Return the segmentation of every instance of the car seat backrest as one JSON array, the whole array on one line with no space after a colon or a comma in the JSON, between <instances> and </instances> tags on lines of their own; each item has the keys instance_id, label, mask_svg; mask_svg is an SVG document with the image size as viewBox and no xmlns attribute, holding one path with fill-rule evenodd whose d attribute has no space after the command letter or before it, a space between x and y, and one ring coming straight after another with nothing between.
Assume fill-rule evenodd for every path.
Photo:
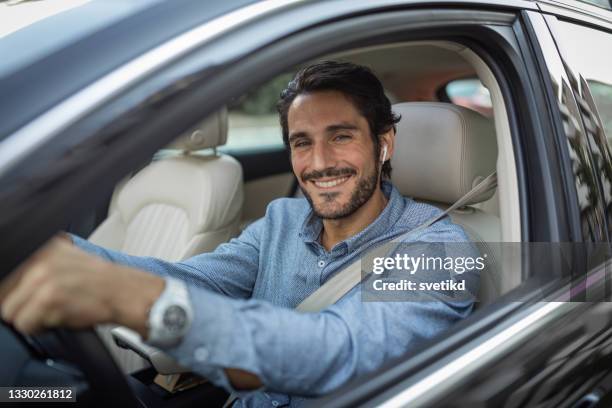
<instances>
[{"instance_id":1,"label":"car seat backrest","mask_svg":"<svg viewBox=\"0 0 612 408\"><path fill-rule=\"evenodd\" d=\"M401 115L401 119L397 126L395 149L391 162L393 170L392 181L402 194L437 206L444 209L451 205L496 169L497 147L494 127L491 121L475 111L448 103L422 102L397 103L392 107L395 113ZM488 253L487 269L481 273L481 284L479 299L481 303L488 303L505 290L501 286L499 256L501 233L499 217L492 213L487 213L473 206L491 198L495 191L492 190L471 200L467 205L450 213L451 220L463 227L469 237L483 253Z\"/></svg>"},{"instance_id":2,"label":"car seat backrest","mask_svg":"<svg viewBox=\"0 0 612 408\"><path fill-rule=\"evenodd\" d=\"M224 109L208 118L200 125L158 153L152 162L116 188L108 217L93 233L88 239L93 243L132 255L155 257L170 261L178 261L200 253L212 251L220 244L238 234L243 202L243 177L241 165L233 158L224 154L197 152L225 144L227 133L227 111ZM115 346L110 333L111 326L98 327L98 332L108 346L113 356L124 372L131 373L148 365L144 360L131 351L122 350Z\"/></svg>"},{"instance_id":3,"label":"car seat backrest","mask_svg":"<svg viewBox=\"0 0 612 408\"><path fill-rule=\"evenodd\" d=\"M94 231L89 240L99 245L137 256L151 256L173 261L183 259L200 253L214 250L219 244L228 240L237 233L243 199L243 181L241 165L233 158L226 155L197 153L198 150L219 146L225 143L227 132L227 112L223 111L210 117L200 126L170 145L158 155L156 159L137 173L115 192L115 199L108 218Z\"/></svg>"}]
</instances>

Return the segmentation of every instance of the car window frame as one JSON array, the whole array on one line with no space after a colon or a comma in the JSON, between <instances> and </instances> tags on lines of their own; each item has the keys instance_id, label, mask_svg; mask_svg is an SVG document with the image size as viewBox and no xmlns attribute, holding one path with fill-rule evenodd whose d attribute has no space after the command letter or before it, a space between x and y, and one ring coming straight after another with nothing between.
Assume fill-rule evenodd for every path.
<instances>
[{"instance_id":1,"label":"car window frame","mask_svg":"<svg viewBox=\"0 0 612 408\"><path fill-rule=\"evenodd\" d=\"M130 125L129 121L119 124L109 130L106 126L112 119L116 119L116 110L129 111L131 115L137 117L148 109L159 112L164 111L160 117L134 133L133 140L125 141L123 152L114 152L112 157L106 158L104 163L96 163L96 167L80 174L68 174L71 182L78 182L67 187L65 182L62 191L68 193L67 197L75 197L94 176L111 167L111 163L131 159L132 166L123 164L112 167L117 179L106 182L109 186L116 181L132 167L136 166L153 152L171 139L197 122L203 114L213 111L223 100L206 100L205 96L215 95L215 90L224 89L228 93L223 97L228 99L240 92L240 87L227 87L229 74L225 74L225 81L207 85L206 80L216 73L221 77L224 66L216 65L215 69L201 69L196 74L187 68L192 61L185 59L180 68L170 67L154 77L140 84L68 128L63 134L68 139L84 129L98 129L86 142L98 143L115 140L121 132L126 132ZM289 38L265 50L258 49L257 52L243 58L241 64L237 64L232 74L237 76L271 59L272 53L285 52L295 46ZM514 304L503 304L487 312L487 316L492 316L496 321L500 321L519 309L525 314L527 309ZM495 14L504 15L504 12L494 13L484 10L481 15L471 9L461 11L466 15L470 14L470 21L477 21L476 26L482 25L484 21L490 21ZM191 84L200 84L198 88L190 91L172 86L178 83L176 73L173 69L184 72L185 78L191 79ZM318 28L320 37L327 31L326 35L331 36L331 30L341 23L353 24L358 17L345 16L346 20L330 22ZM388 39L398 35L399 32L427 38L432 34L425 34L423 26L410 27L385 35ZM148 105L133 107L135 96L142 95L142 91L159 96L158 100L148 100ZM481 312L477 317L468 319L460 328L472 327L474 331L484 331L489 329L492 324L489 320L486 325L470 325L483 316ZM467 336L474 336L473 332L468 334L462 330L457 330L452 340L445 341L442 350L457 344ZM216 43L208 47L202 47L199 52L210 52L210 49L226 49L227 44ZM250 81L255 82L263 80L263 76L270 77L277 73L271 71L253 76ZM421 11L427 13L426 9L404 10L405 14L400 17L404 18L408 16L414 17ZM145 137L157 140L145 149L141 149L141 143ZM370 17L378 22L385 18L382 13L372 13ZM444 25L437 22L429 28L454 27L454 23ZM185 110L185 106L199 106L199 111ZM343 47L348 47L347 39L337 39ZM295 55L296 61L308 59L305 55L299 56ZM236 63L236 56L229 58L227 64ZM322 51L315 49L306 51L316 55ZM524 67L516 66L519 73L524 75ZM332 52L332 44L321 44L322 48L329 47ZM73 204L66 211L77 210L77 206ZM39 237L39 244L48 237L49 231L45 237ZM515 59L522 61L518 55L508 53ZM33 248L28 248L20 254L32 252ZM407 372L402 370L398 375L406 377ZM506 95L512 98L510 89L506 89ZM399 14L395 13L388 18L398 18ZM514 123L514 134L520 124ZM136 158L129 155L138 151ZM58 209L58 203L53 203L53 208ZM287 67L278 66L279 72ZM250 84L242 84L241 88L246 88ZM533 90L525 89L525 93L529 94ZM89 202L95 201L93 197L88 197ZM62 220L54 220L56 226ZM464 26L458 32L464 33ZM366 33L374 39L373 33ZM172 106L180 100L180 105ZM500 34L499 42L504 37ZM438 348L436 353L443 353ZM524 233L529 234L526 227ZM401 20L404 25L407 21ZM301 33L306 36L310 33ZM113 135L111 131L118 132ZM509 25L511 21L505 21ZM111 115L115 111L115 116Z\"/></svg>"}]
</instances>

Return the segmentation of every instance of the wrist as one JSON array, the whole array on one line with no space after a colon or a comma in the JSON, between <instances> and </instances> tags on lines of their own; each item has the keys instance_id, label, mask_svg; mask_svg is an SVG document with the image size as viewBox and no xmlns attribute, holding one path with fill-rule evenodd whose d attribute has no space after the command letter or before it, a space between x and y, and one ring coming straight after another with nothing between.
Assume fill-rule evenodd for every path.
<instances>
[{"instance_id":1,"label":"wrist","mask_svg":"<svg viewBox=\"0 0 612 408\"><path fill-rule=\"evenodd\" d=\"M148 334L148 324L149 312L152 306L159 297L163 291L165 286L165 280L158 276L138 270L118 265L113 265L117 267L117 277L114 285L112 285L110 296L111 300L110 304L113 311L113 322L131 329L140 334L143 339L146 339Z\"/></svg>"},{"instance_id":2,"label":"wrist","mask_svg":"<svg viewBox=\"0 0 612 408\"><path fill-rule=\"evenodd\" d=\"M193 318L193 314L187 286L183 281L171 278L166 278L164 290L154 303L150 310L148 318L149 327L146 341L153 346L163 348L174 346L178 344L189 330Z\"/></svg>"}]
</instances>

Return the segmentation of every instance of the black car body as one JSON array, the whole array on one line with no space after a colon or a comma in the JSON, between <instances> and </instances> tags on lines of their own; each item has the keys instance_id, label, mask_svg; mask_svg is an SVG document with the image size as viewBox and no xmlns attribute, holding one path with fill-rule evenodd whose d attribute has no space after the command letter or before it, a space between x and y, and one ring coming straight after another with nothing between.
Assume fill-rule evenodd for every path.
<instances>
[{"instance_id":1,"label":"black car body","mask_svg":"<svg viewBox=\"0 0 612 408\"><path fill-rule=\"evenodd\" d=\"M449 42L467 48L485 64L498 86L497 101L503 101L503 118L494 112L506 132L505 149L513 153L501 202L503 240L525 243L564 243L570 253L568 267L558 269L554 262L544 265L526 256L519 260L519 283L430 344L364 378L359 378L315 402L314 406L488 406L587 407L612 405L612 321L609 238L612 233L612 157L609 143L612 108L612 9L575 1L472 0L276 1L253 3L246 1L205 2L185 0L152 4L36 58L0 76L0 237L0 263L3 278L60 229L87 233L104 218L113 188L125 175L147 164L155 152L224 104L291 68L328 55L387 44ZM135 404L134 394L145 406L177 406L218 401L219 393L211 387L172 399L161 398L137 377L124 382L108 355L99 355L100 345L92 334L60 331L52 335L42 361L39 347L7 330L3 335L3 361L11 367L0 386L61 383L52 367L42 376L20 368L30 355L38 358L27 364L43 364L48 356L71 361L84 373L83 395L107 396L123 404ZM226 151L243 165L245 184L291 171L283 146L260 149ZM449 100L444 87L452 78L445 77L436 89L436 100ZM456 71L455 80L475 74Z\"/></svg>"}]
</instances>

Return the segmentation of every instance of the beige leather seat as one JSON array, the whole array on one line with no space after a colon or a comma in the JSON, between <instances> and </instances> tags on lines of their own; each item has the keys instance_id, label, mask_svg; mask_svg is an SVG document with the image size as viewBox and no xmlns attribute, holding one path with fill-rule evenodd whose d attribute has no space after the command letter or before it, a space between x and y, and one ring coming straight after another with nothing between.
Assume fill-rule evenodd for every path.
<instances>
[{"instance_id":1,"label":"beige leather seat","mask_svg":"<svg viewBox=\"0 0 612 408\"><path fill-rule=\"evenodd\" d=\"M158 154L153 162L140 171L115 191L108 218L94 231L89 240L104 247L139 256L152 256L172 261L184 259L193 255L214 250L219 244L227 241L237 233L243 201L243 180L241 165L231 156L207 152L199 153L195 151L224 145L227 137L227 112L224 110L205 120L199 127L182 137Z\"/></svg>"},{"instance_id":2,"label":"beige leather seat","mask_svg":"<svg viewBox=\"0 0 612 408\"><path fill-rule=\"evenodd\" d=\"M394 153L391 163L393 169L392 181L403 195L444 208L449 207L473 187L496 169L497 149L494 125L491 121L475 111L447 103L416 102L394 104L393 111L403 117L398 125ZM498 297L503 288L500 288L499 245L501 238L500 220L495 211L486 212L476 207L492 198L494 191L475 198L464 207L450 213L452 221L462 226L472 241L476 243L482 253L488 253L488 270L481 274L481 287L479 298L482 305Z\"/></svg>"},{"instance_id":3,"label":"beige leather seat","mask_svg":"<svg viewBox=\"0 0 612 408\"><path fill-rule=\"evenodd\" d=\"M223 110L206 119L202 124L157 154L156 159L123 184L116 188L107 218L89 237L90 241L107 248L138 256L150 256L171 261L181 260L200 253L212 251L220 244L237 235L243 202L243 176L241 166L234 158L214 152L196 152L225 144L227 136L227 111ZM134 353L117 348L111 339L109 327L101 328L99 332L110 347L120 366L128 373L146 366L145 362Z\"/></svg>"}]
</instances>

